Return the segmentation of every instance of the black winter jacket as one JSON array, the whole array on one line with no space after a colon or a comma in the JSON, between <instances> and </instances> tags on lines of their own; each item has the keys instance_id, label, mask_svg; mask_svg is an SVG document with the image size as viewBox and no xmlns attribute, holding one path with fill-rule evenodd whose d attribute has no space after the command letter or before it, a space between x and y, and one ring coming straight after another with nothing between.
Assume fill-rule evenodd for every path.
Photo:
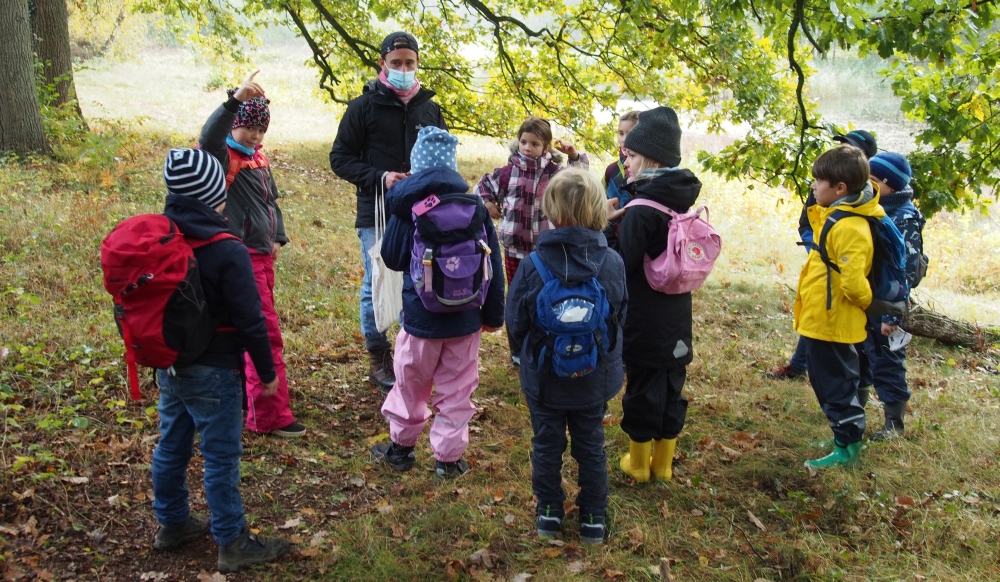
<instances>
[{"instance_id":1,"label":"black winter jacket","mask_svg":"<svg viewBox=\"0 0 1000 582\"><path fill-rule=\"evenodd\" d=\"M485 225L493 273L487 293L486 301L481 309L449 313L435 313L427 311L415 290L410 270L415 227L411 213L412 206L432 194L466 193L470 188L458 173L448 168L438 167L422 171L396 183L387 193L386 204L390 216L380 253L388 268L403 272L403 306L402 327L412 336L428 339L442 339L460 337L474 333L485 325L498 328L503 325L504 309L503 266L499 244L492 220L486 220ZM479 198L475 197L476 201L482 204Z\"/></svg>"},{"instance_id":2,"label":"black winter jacket","mask_svg":"<svg viewBox=\"0 0 1000 582\"><path fill-rule=\"evenodd\" d=\"M340 124L329 156L331 168L336 175L356 186L357 203L356 228L370 228L375 226L375 197L377 189L382 187L384 174L390 171L406 173L410 167L410 154L420 128L431 126L447 129L439 105L431 100L436 93L422 88L405 106L393 91L375 79L364 85L363 94L350 102Z\"/></svg>"},{"instance_id":3,"label":"black winter jacket","mask_svg":"<svg viewBox=\"0 0 1000 582\"><path fill-rule=\"evenodd\" d=\"M217 334L235 333L237 341L213 342L208 351L197 359L193 364L242 370L244 364L242 347L249 353L259 376L264 383L270 382L276 375L265 322L248 252L245 246L238 240L226 239L199 248L194 251L209 312L221 327L235 327L236 332L217 332ZM164 214L178 225L181 232L187 237L204 240L227 230L226 218L199 200L175 194L167 195ZM228 349L217 349L220 344L229 345Z\"/></svg>"},{"instance_id":4,"label":"black winter jacket","mask_svg":"<svg viewBox=\"0 0 1000 582\"><path fill-rule=\"evenodd\" d=\"M230 231L241 239L247 247L263 254L271 254L274 241L284 246L289 240L285 233L282 214L277 202L279 196L277 187L269 168L243 169L239 171L228 190L224 214L228 220ZM214 156L222 165L224 171L228 170L230 152L234 155L244 155L228 147L226 139L230 134L234 119L241 103L232 97L211 115L203 127L199 141L200 147Z\"/></svg>"},{"instance_id":5,"label":"black winter jacket","mask_svg":"<svg viewBox=\"0 0 1000 582\"><path fill-rule=\"evenodd\" d=\"M621 389L624 379L622 360L622 328L629 300L625 284L625 267L620 255L608 248L605 234L581 227L566 227L542 232L539 236L535 252L552 274L566 284L582 283L596 277L605 290L611 309L611 315L608 332L612 343L607 357L601 358L595 371L579 378L564 378L538 371L537 355L541 337L535 338L533 332L542 333L535 326L537 314L536 302L544 283L531 258L525 258L521 263L510 286L506 319L508 336L513 348L521 356L520 377L522 389L526 397L549 408L560 410L574 410L591 409L602 406Z\"/></svg>"},{"instance_id":6,"label":"black winter jacket","mask_svg":"<svg viewBox=\"0 0 1000 582\"><path fill-rule=\"evenodd\" d=\"M665 250L670 218L665 214L651 207L637 206L628 209L618 227L616 238L609 238L609 245L620 253L625 265L631 315L625 323L623 360L626 364L647 368L659 368L688 365L693 359L692 336L692 293L669 295L653 290L647 282L643 268L644 256L657 257ZM686 212L696 201L702 185L693 173L686 169L675 169L649 179L642 179L628 185L635 198L645 198L659 203L677 212Z\"/></svg>"}]
</instances>

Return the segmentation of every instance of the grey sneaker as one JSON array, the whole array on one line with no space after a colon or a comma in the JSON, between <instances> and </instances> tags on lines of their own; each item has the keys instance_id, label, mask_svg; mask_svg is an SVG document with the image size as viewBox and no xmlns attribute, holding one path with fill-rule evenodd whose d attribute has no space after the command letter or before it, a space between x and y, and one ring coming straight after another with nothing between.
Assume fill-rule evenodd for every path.
<instances>
[{"instance_id":1,"label":"grey sneaker","mask_svg":"<svg viewBox=\"0 0 1000 582\"><path fill-rule=\"evenodd\" d=\"M169 551L175 549L188 542L203 536L210 530L210 519L207 515L192 514L187 521L182 526L172 527L165 527L161 526L157 533L154 543L154 548L160 551Z\"/></svg>"},{"instance_id":2,"label":"grey sneaker","mask_svg":"<svg viewBox=\"0 0 1000 582\"><path fill-rule=\"evenodd\" d=\"M437 460L435 460L435 471L438 477L448 479L454 478L469 472L469 464L463 459L459 459L458 461L445 463Z\"/></svg>"},{"instance_id":3,"label":"grey sneaker","mask_svg":"<svg viewBox=\"0 0 1000 582\"><path fill-rule=\"evenodd\" d=\"M561 505L546 504L544 505L539 505L536 511L536 525L537 535L541 538L555 538L561 529L561 525L564 518L564 511Z\"/></svg>"},{"instance_id":4,"label":"grey sneaker","mask_svg":"<svg viewBox=\"0 0 1000 582\"><path fill-rule=\"evenodd\" d=\"M415 456L414 447L403 447L393 442L387 443L377 443L370 449L373 460L377 462L384 462L395 470L400 472L407 471L415 465Z\"/></svg>"},{"instance_id":5,"label":"grey sneaker","mask_svg":"<svg viewBox=\"0 0 1000 582\"><path fill-rule=\"evenodd\" d=\"M606 519L604 515L589 513L580 514L580 524L581 542L589 544L603 544L606 536L607 530Z\"/></svg>"},{"instance_id":6,"label":"grey sneaker","mask_svg":"<svg viewBox=\"0 0 1000 582\"><path fill-rule=\"evenodd\" d=\"M223 574L239 572L247 567L276 560L289 551L289 542L280 538L262 538L250 532L246 526L243 530L235 541L227 546L219 548L218 561L218 571Z\"/></svg>"},{"instance_id":7,"label":"grey sneaker","mask_svg":"<svg viewBox=\"0 0 1000 582\"><path fill-rule=\"evenodd\" d=\"M271 435L284 438L296 438L304 436L306 433L306 429L302 424L293 421L292 423L284 427L271 432Z\"/></svg>"}]
</instances>

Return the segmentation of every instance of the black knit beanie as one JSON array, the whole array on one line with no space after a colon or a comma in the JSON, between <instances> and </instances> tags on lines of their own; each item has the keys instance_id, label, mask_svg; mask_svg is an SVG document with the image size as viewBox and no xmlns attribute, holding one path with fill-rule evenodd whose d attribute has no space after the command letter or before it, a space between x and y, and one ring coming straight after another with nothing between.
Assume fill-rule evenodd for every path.
<instances>
[{"instance_id":1,"label":"black knit beanie","mask_svg":"<svg viewBox=\"0 0 1000 582\"><path fill-rule=\"evenodd\" d=\"M625 148L657 162L666 167L678 167L681 160L681 150L680 146L681 130L676 112L671 107L661 106L650 110L639 113L639 120L636 126L627 134L624 144Z\"/></svg>"}]
</instances>

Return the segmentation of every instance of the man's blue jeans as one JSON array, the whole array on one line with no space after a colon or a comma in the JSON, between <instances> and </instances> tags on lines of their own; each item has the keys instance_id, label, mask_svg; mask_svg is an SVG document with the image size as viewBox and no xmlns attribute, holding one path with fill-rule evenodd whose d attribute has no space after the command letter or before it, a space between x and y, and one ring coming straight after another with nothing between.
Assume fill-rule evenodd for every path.
<instances>
[{"instance_id":1,"label":"man's blue jeans","mask_svg":"<svg viewBox=\"0 0 1000 582\"><path fill-rule=\"evenodd\" d=\"M358 228L357 230L361 245L364 273L360 294L360 321L362 333L365 337L366 349L370 352L381 352L393 349L385 333L378 331L375 321L372 290L372 262L369 252L375 243L375 228Z\"/></svg>"},{"instance_id":2,"label":"man's blue jeans","mask_svg":"<svg viewBox=\"0 0 1000 582\"><path fill-rule=\"evenodd\" d=\"M805 372L808 367L808 363L806 351L806 341L805 343L800 335L796 347L796 348L790 360L789 365L790 368L798 372Z\"/></svg>"},{"instance_id":3,"label":"man's blue jeans","mask_svg":"<svg viewBox=\"0 0 1000 582\"><path fill-rule=\"evenodd\" d=\"M152 473L154 496L153 509L160 524L165 527L182 526L190 517L189 496L186 479L188 465L193 453L193 440L196 432L200 434L200 448L204 463L204 489L211 516L211 533L221 547L232 544L245 526L245 514L239 490L240 475L243 387L239 369L232 369L193 365L175 369L175 376L164 370L158 370L160 389L159 413L161 438L153 454Z\"/></svg>"}]
</instances>

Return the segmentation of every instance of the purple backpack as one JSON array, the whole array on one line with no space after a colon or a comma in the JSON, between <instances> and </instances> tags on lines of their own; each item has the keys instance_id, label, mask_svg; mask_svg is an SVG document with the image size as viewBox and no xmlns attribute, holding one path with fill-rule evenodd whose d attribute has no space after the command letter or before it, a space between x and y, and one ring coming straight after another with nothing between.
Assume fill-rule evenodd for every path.
<instances>
[{"instance_id":1,"label":"purple backpack","mask_svg":"<svg viewBox=\"0 0 1000 582\"><path fill-rule=\"evenodd\" d=\"M415 226L410 266L410 274L415 290L427 311L442 313L466 311L480 308L484 305L492 273L489 248L485 224L490 216L479 196L454 193L437 196L433 194L412 206L412 216Z\"/></svg>"}]
</instances>

